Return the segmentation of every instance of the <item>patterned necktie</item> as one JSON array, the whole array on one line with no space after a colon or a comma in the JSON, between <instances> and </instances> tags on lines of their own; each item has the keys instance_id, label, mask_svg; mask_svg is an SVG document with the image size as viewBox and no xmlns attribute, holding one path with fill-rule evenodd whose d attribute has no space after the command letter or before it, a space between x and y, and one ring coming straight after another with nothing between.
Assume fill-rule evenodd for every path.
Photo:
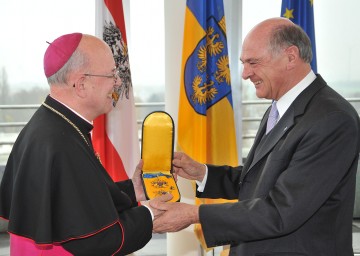
<instances>
[{"instance_id":1,"label":"patterned necktie","mask_svg":"<svg viewBox=\"0 0 360 256\"><path fill-rule=\"evenodd\" d=\"M267 123L266 134L268 134L272 129L275 125L278 119L279 115L279 113L277 109L276 102L277 101L273 101L270 112Z\"/></svg>"}]
</instances>

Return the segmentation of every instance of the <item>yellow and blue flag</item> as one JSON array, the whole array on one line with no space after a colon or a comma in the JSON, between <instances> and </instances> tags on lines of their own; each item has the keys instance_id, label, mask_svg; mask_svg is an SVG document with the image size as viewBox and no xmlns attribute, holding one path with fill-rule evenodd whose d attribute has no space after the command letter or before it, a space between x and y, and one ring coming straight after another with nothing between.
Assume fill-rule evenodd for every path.
<instances>
[{"instance_id":1,"label":"yellow and blue flag","mask_svg":"<svg viewBox=\"0 0 360 256\"><path fill-rule=\"evenodd\" d=\"M311 66L314 72L317 73L316 49L315 38L314 17L313 0L283 0L281 10L281 16L289 19L304 29L311 41L312 47L313 58L311 64Z\"/></svg>"},{"instance_id":2,"label":"yellow and blue flag","mask_svg":"<svg viewBox=\"0 0 360 256\"><path fill-rule=\"evenodd\" d=\"M199 162L220 165L225 164L233 166L238 165L232 96L229 61L227 46L226 30L223 0L187 0L185 19L181 81L178 120L178 150L185 152L191 157ZM204 248L207 249L202 238L201 226L197 225L194 230ZM196 203L214 203L209 199L200 201L198 198Z\"/></svg>"}]
</instances>

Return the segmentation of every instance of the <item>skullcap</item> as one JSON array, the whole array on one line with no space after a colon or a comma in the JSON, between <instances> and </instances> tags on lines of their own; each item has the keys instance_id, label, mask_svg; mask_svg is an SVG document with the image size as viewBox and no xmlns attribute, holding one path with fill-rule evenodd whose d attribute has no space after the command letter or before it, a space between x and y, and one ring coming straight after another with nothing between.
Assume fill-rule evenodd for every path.
<instances>
[{"instance_id":1,"label":"skullcap","mask_svg":"<svg viewBox=\"0 0 360 256\"><path fill-rule=\"evenodd\" d=\"M66 63L70 58L78 46L82 37L82 33L71 33L73 34L68 34L61 36L50 43L45 53L44 58L44 71L47 78L51 76L61 69Z\"/></svg>"}]
</instances>

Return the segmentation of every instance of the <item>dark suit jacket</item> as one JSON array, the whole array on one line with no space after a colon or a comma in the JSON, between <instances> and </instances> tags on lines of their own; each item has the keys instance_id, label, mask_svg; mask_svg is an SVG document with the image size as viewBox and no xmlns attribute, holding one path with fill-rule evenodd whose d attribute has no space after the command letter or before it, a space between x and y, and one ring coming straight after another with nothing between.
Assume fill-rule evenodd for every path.
<instances>
[{"instance_id":1,"label":"dark suit jacket","mask_svg":"<svg viewBox=\"0 0 360 256\"><path fill-rule=\"evenodd\" d=\"M239 199L239 202L220 205L200 205L200 220L207 245L212 246L231 244L230 255L250 256L255 255L267 255L348 256L353 255L352 244L352 220L355 191L355 178L358 164L359 148L359 117L354 108L344 99L327 85L325 81L318 75L315 81L298 96L274 128L268 135L264 135L269 109L265 114L244 167L208 166L209 170L207 183L203 193L198 193L198 197Z\"/></svg>"}]
</instances>

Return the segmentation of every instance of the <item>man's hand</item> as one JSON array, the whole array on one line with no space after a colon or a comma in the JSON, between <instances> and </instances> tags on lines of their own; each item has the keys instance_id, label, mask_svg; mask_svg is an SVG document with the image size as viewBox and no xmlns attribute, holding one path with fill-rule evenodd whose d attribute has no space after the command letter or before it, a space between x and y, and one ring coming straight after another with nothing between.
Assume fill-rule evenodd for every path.
<instances>
[{"instance_id":1,"label":"man's hand","mask_svg":"<svg viewBox=\"0 0 360 256\"><path fill-rule=\"evenodd\" d=\"M144 201L146 200L146 198L142 181L141 176L141 172L143 165L143 160L141 159L136 167L133 177L132 176L132 181L134 188L137 202Z\"/></svg>"},{"instance_id":2,"label":"man's hand","mask_svg":"<svg viewBox=\"0 0 360 256\"><path fill-rule=\"evenodd\" d=\"M152 207L151 203L156 205L155 201L156 202L166 202L172 199L174 197L170 194L166 194L155 198L148 201L141 202L142 205L147 205L145 206L149 207L152 212L154 217L154 221L160 216L164 213L164 210L159 209Z\"/></svg>"},{"instance_id":3,"label":"man's hand","mask_svg":"<svg viewBox=\"0 0 360 256\"><path fill-rule=\"evenodd\" d=\"M186 179L193 180L198 180L196 181L202 182L206 172L206 167L202 164L198 162L197 162L184 153L182 152L174 152L174 158L172 162L173 164L173 170L175 175L178 175Z\"/></svg>"},{"instance_id":4,"label":"man's hand","mask_svg":"<svg viewBox=\"0 0 360 256\"><path fill-rule=\"evenodd\" d=\"M182 203L175 202L171 202L151 201L150 204L151 207L164 212L159 217L154 220L153 225L153 233L176 232L182 230L190 225L195 223L199 223L199 206Z\"/></svg>"}]
</instances>

